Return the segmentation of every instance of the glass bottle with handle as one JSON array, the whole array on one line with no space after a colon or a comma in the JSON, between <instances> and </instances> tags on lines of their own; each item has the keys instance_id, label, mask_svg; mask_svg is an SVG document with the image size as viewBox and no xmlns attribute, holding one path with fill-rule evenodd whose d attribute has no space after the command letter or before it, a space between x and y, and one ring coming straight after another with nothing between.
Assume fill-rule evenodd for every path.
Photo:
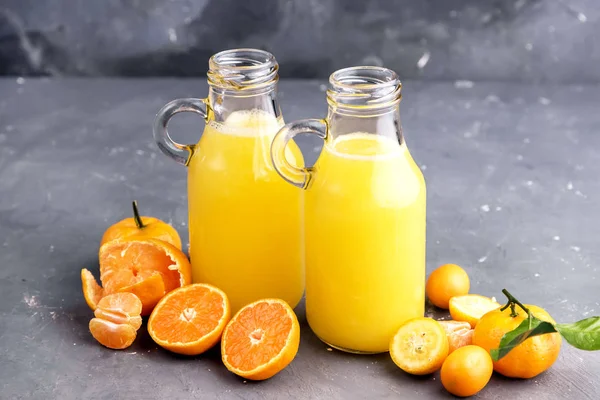
<instances>
[{"instance_id":1,"label":"glass bottle with handle","mask_svg":"<svg viewBox=\"0 0 600 400\"><path fill-rule=\"evenodd\" d=\"M329 108L326 120L312 119L287 124L276 135L271 148L273 163L280 175L289 183L305 190L305 210L304 215L306 271L306 312L310 327L319 338L332 347L354 353L376 353L388 351L390 339L404 321L424 315L425 286L426 188L422 173L411 157L401 130L399 110L401 84L395 72L381 67L353 67L336 71L331 75L327 98ZM324 139L324 145L316 164L310 168L298 167L286 153L293 138L300 133L314 134Z\"/></svg>"},{"instance_id":2,"label":"glass bottle with handle","mask_svg":"<svg viewBox=\"0 0 600 400\"><path fill-rule=\"evenodd\" d=\"M281 181L272 165L269 152L272 139L284 122L276 96L278 65L273 55L265 51L253 49L236 49L219 52L210 58L208 76L209 94L207 99L178 99L167 104L159 111L154 124L154 137L159 148L168 156L188 168L188 196L190 251L194 282L203 282L212 284L227 292L233 313L246 304L262 298L274 297L283 299L293 307L300 301L304 290L304 273L300 219L302 191ZM202 116L206 125L198 144L184 145L172 140L167 130L167 125L171 117L180 112L193 112ZM299 149L293 142L286 150L286 157L292 165L300 169L304 162Z\"/></svg>"}]
</instances>

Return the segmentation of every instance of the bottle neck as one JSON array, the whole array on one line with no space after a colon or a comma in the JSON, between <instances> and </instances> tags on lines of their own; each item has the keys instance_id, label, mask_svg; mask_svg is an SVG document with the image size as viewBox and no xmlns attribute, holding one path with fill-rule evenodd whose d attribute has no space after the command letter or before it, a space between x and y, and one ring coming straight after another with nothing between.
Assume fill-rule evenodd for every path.
<instances>
[{"instance_id":1,"label":"bottle neck","mask_svg":"<svg viewBox=\"0 0 600 400\"><path fill-rule=\"evenodd\" d=\"M329 130L330 140L334 140L338 137L342 135L360 132L384 136L397 140L401 145L404 141L402 131L399 109L399 103L384 110L371 110L368 112L350 112L342 107L338 107L330 105L327 118Z\"/></svg>"},{"instance_id":2,"label":"bottle neck","mask_svg":"<svg viewBox=\"0 0 600 400\"><path fill-rule=\"evenodd\" d=\"M244 111L256 111L266 113L276 118L280 118L281 112L276 96L276 90L278 79L278 65L273 55L265 51L256 49L235 49L221 52L216 54L210 58L207 76L209 85L209 113L208 118L217 122L224 122L233 112Z\"/></svg>"},{"instance_id":3,"label":"bottle neck","mask_svg":"<svg viewBox=\"0 0 600 400\"><path fill-rule=\"evenodd\" d=\"M328 119L330 138L334 140L341 135L353 133L365 133L385 136L398 140L399 143L403 143L402 131L400 122L399 105L401 97L401 83L396 73L391 70L380 67L360 66L338 70L331 75L329 81L330 85L326 95L329 106Z\"/></svg>"},{"instance_id":4,"label":"bottle neck","mask_svg":"<svg viewBox=\"0 0 600 400\"><path fill-rule=\"evenodd\" d=\"M210 111L209 119L218 122L224 122L232 113L240 111L247 111L262 112L270 115L278 119L281 117L281 111L277 97L276 82L272 86L262 89L256 93L244 92L217 87L210 85L209 90L209 99Z\"/></svg>"}]
</instances>

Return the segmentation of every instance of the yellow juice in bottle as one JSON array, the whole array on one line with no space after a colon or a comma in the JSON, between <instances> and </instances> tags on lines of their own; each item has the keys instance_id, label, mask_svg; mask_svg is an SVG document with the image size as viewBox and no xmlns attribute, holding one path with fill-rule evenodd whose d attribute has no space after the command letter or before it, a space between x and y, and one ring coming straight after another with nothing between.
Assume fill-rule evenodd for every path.
<instances>
[{"instance_id":1,"label":"yellow juice in bottle","mask_svg":"<svg viewBox=\"0 0 600 400\"><path fill-rule=\"evenodd\" d=\"M303 253L303 237L301 224L302 202L302 191L281 180L271 164L269 149L272 139L284 122L261 110L235 111L222 123L209 122L195 150L189 166L188 187L189 207L190 254L193 271L193 281L213 284L225 291L231 302L232 312L253 301L268 297L282 298L294 308L301 299L304 289ZM296 165L303 166L303 160L299 148L292 142L288 148L287 158Z\"/></svg>"},{"instance_id":2,"label":"yellow juice in bottle","mask_svg":"<svg viewBox=\"0 0 600 400\"><path fill-rule=\"evenodd\" d=\"M423 177L405 145L387 137L365 133L353 133L341 136L325 145L315 166L313 180L306 194L306 280L307 318L311 328L320 339L332 346L354 352L376 353L388 351L390 339L404 321L424 314L426 189Z\"/></svg>"}]
</instances>

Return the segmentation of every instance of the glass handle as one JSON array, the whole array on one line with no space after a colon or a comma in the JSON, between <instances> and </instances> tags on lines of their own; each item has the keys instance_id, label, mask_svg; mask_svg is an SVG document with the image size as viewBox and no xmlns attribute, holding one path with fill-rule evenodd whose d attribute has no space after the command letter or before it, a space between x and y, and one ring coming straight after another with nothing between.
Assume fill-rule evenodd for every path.
<instances>
[{"instance_id":1,"label":"glass handle","mask_svg":"<svg viewBox=\"0 0 600 400\"><path fill-rule=\"evenodd\" d=\"M323 139L327 137L327 122L322 119L308 119L287 124L281 128L274 138L271 147L271 157L274 167L280 176L288 182L302 189L306 189L310 182L312 172L312 168L300 168L291 164L286 157L286 148L289 141L299 134L313 134Z\"/></svg>"},{"instance_id":2,"label":"glass handle","mask_svg":"<svg viewBox=\"0 0 600 400\"><path fill-rule=\"evenodd\" d=\"M172 140L167 129L168 122L175 114L183 112L193 112L201 115L206 122L207 120L207 99L188 98L172 100L161 108L157 114L153 126L153 133L155 141L161 151L169 157L179 163L187 166L191 158L193 151L193 145L187 145L178 143Z\"/></svg>"}]
</instances>

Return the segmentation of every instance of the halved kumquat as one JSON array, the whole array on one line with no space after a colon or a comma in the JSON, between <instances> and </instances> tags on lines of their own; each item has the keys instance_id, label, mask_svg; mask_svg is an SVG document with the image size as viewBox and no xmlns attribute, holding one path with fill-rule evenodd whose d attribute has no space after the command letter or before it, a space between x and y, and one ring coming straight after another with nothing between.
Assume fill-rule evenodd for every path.
<instances>
[{"instance_id":1,"label":"halved kumquat","mask_svg":"<svg viewBox=\"0 0 600 400\"><path fill-rule=\"evenodd\" d=\"M424 375L432 373L440 369L449 352L449 344L443 327L436 321L430 318L419 317L409 320L403 324L392 338L390 344L390 355L395 364L405 372L415 375Z\"/></svg>"},{"instance_id":2,"label":"halved kumquat","mask_svg":"<svg viewBox=\"0 0 600 400\"><path fill-rule=\"evenodd\" d=\"M468 322L472 328L474 328L482 316L488 312L497 309L501 305L489 297L473 294L461 296L456 296L450 299L449 306L450 313L453 319L459 321Z\"/></svg>"}]
</instances>

